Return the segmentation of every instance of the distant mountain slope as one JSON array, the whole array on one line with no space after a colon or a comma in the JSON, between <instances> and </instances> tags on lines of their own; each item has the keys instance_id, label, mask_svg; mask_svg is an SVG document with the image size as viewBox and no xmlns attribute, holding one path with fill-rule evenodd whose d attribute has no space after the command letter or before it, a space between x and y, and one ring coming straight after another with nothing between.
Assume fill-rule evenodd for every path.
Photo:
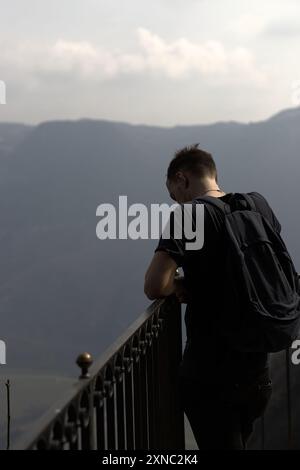
<instances>
[{"instance_id":1,"label":"distant mountain slope","mask_svg":"<svg viewBox=\"0 0 300 470\"><path fill-rule=\"evenodd\" d=\"M158 241L122 240L99 241L96 237L96 208L102 201L117 204L119 195L128 195L128 204L142 202L148 205L152 202L170 202L165 186L166 167L175 150L185 145L197 142L214 155L219 169L219 183L227 191L260 191L268 198L283 226L283 234L300 270L300 250L298 244L300 225L297 208L300 194L299 175L300 113L297 109L286 111L264 122L245 124L230 122L211 125L164 128L91 120L47 122L33 128L10 125L0 125L0 136L5 135L11 150L9 158L0 155L0 241L0 294L1 338L7 341L9 366L14 367L34 367L59 373L73 371L74 358L82 349L98 354L149 304L143 293L144 271Z\"/></svg>"},{"instance_id":2,"label":"distant mountain slope","mask_svg":"<svg viewBox=\"0 0 300 470\"><path fill-rule=\"evenodd\" d=\"M30 132L33 128L33 126L21 124L7 123L0 123L0 157L13 151L16 147Z\"/></svg>"},{"instance_id":3,"label":"distant mountain slope","mask_svg":"<svg viewBox=\"0 0 300 470\"><path fill-rule=\"evenodd\" d=\"M10 436L11 448L15 445L16 441L26 439L32 432L34 428L34 423L40 419L50 407L60 399L66 392L75 388L76 384L75 380L67 377L47 376L41 374L19 373L21 371L7 370L5 374L0 370L0 397L1 409L0 432L0 450L6 449L7 440L7 391L5 385L5 379L8 375L10 379L10 412L11 416L10 427Z\"/></svg>"},{"instance_id":4,"label":"distant mountain slope","mask_svg":"<svg viewBox=\"0 0 300 470\"><path fill-rule=\"evenodd\" d=\"M11 124L0 124L0 313L1 322L0 339L6 340L8 366L23 370L29 368L37 373L78 376L74 360L79 352L86 350L97 356L136 318L149 303L143 293L144 272L158 241L122 240L99 241L96 237L96 208L100 203L107 202L117 205L119 195L128 195L128 204L137 203L170 202L164 185L167 165L175 150L197 142L214 155L219 171L219 183L225 191L259 191L267 197L283 227L282 233L300 271L300 263L298 202L300 198L299 172L300 126L300 108L284 111L263 122L243 124L233 122L199 126L179 126L172 128L163 128L93 120L47 122L35 127ZM285 446L282 436L286 434L284 372L282 358L274 357L273 368L277 388L267 419L272 431L268 436L266 446L280 448ZM300 384L293 369L293 397L297 397ZM259 446L259 435L253 438L253 446ZM295 417L298 412L297 400L293 398ZM300 438L298 423L295 430ZM43 411L38 402L38 413Z\"/></svg>"}]
</instances>

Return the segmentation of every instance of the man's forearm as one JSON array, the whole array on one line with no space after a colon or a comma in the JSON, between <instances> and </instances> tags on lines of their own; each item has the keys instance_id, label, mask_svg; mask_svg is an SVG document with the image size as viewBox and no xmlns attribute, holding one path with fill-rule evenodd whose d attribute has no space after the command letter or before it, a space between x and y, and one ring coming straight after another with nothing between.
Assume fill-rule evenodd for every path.
<instances>
[{"instance_id":1,"label":"man's forearm","mask_svg":"<svg viewBox=\"0 0 300 470\"><path fill-rule=\"evenodd\" d=\"M154 300L160 298L169 297L167 296L171 295L176 292L176 286L175 279L173 279L167 284L163 286L157 287L156 289L152 289L151 294L148 291L147 295L150 300Z\"/></svg>"},{"instance_id":2,"label":"man's forearm","mask_svg":"<svg viewBox=\"0 0 300 470\"><path fill-rule=\"evenodd\" d=\"M183 298L186 294L186 289L185 284L184 277L180 276L182 277L176 276L178 277L174 277L172 281L166 286L162 289L160 297L166 297L170 295L175 294L177 295L178 299Z\"/></svg>"}]
</instances>

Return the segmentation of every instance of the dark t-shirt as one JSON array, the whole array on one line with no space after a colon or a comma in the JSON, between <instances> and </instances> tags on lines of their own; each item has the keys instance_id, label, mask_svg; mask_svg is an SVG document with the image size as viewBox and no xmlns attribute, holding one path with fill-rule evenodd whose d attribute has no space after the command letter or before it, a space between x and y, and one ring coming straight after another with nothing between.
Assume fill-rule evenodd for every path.
<instances>
[{"instance_id":1,"label":"dark t-shirt","mask_svg":"<svg viewBox=\"0 0 300 470\"><path fill-rule=\"evenodd\" d=\"M198 250L185 250L185 238L178 239L174 237L174 212L170 216L171 238L160 238L156 251L166 251L183 270L189 298L185 313L185 321L187 337L182 361L180 365L179 375L198 380L204 383L216 384L250 380L258 375L268 367L268 354L262 353L246 353L233 350L217 335L215 325L216 316L221 312L225 315L230 315L222 302L222 281L224 277L224 239L222 235L223 217L222 213L210 205L204 204L204 243L202 248ZM257 192L247 193L252 196L256 205L256 209L270 221L276 230L280 233L282 227L265 198ZM228 193L220 198L223 202L229 202L234 208L234 193ZM197 199L194 199L193 205L197 204Z\"/></svg>"}]
</instances>

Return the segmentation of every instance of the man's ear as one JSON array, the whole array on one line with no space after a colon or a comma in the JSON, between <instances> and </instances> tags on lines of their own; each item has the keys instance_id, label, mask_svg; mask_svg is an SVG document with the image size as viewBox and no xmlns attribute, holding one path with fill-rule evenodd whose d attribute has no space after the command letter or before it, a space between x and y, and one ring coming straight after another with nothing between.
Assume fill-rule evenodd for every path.
<instances>
[{"instance_id":1,"label":"man's ear","mask_svg":"<svg viewBox=\"0 0 300 470\"><path fill-rule=\"evenodd\" d=\"M186 190L189 186L189 180L186 175L182 172L177 172L180 173L180 178L184 185L184 186Z\"/></svg>"},{"instance_id":2,"label":"man's ear","mask_svg":"<svg viewBox=\"0 0 300 470\"><path fill-rule=\"evenodd\" d=\"M176 176L178 179L184 186L186 189L189 185L189 182L187 177L186 176L182 171L178 171L176 174Z\"/></svg>"}]
</instances>

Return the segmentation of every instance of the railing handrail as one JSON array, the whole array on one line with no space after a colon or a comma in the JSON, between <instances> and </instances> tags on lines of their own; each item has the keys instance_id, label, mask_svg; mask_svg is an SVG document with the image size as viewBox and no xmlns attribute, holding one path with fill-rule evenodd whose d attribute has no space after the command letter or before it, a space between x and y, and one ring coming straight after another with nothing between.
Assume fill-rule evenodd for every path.
<instances>
[{"instance_id":1,"label":"railing handrail","mask_svg":"<svg viewBox=\"0 0 300 470\"><path fill-rule=\"evenodd\" d=\"M47 432L48 428L52 426L54 420L68 408L70 404L76 400L90 386L95 383L95 381L110 362L112 358L116 356L132 339L136 333L155 313L160 311L160 307L169 299L165 298L156 300L112 343L101 355L99 359L92 365L89 371L89 377L84 380L79 380L75 381L73 387L65 392L60 399L55 402L51 407L41 418L34 422L26 437L22 436L13 444L12 449L30 449L41 435Z\"/></svg>"}]
</instances>

